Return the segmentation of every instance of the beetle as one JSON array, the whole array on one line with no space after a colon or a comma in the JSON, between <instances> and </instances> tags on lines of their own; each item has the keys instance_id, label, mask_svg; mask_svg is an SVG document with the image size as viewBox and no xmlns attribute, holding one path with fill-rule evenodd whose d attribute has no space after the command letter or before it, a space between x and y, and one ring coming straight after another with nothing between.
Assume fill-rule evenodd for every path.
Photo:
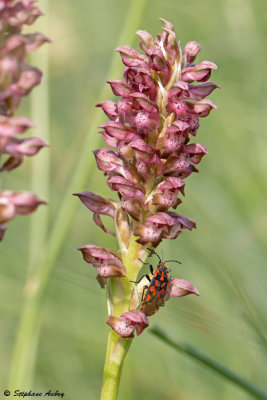
<instances>
[{"instance_id":1,"label":"beetle","mask_svg":"<svg viewBox=\"0 0 267 400\"><path fill-rule=\"evenodd\" d=\"M158 254L152 249L147 249L150 251L149 258L153 253L159 258L159 262L154 273L153 269L153 265L149 263L145 263L140 259L145 265L149 265L152 278L147 274L143 275L138 281L129 281L137 284L145 277L149 281L149 285L144 285L140 304L138 305L137 310L139 307L141 311L148 316L150 316L154 314L158 311L160 307L164 306L164 299L166 295L167 291L167 286L170 281L171 277L168 275L171 270L167 268L165 264L168 262L176 262L181 264L181 262L174 260L168 260L163 262Z\"/></svg>"}]
</instances>

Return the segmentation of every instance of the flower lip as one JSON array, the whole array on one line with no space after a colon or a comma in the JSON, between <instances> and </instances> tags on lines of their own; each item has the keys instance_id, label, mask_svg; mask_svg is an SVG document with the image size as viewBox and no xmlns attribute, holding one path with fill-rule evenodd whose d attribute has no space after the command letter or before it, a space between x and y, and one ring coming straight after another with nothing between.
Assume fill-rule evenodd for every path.
<instances>
[{"instance_id":1,"label":"flower lip","mask_svg":"<svg viewBox=\"0 0 267 400\"><path fill-rule=\"evenodd\" d=\"M106 323L117 333L121 336L126 338L129 337L134 337L134 332L135 328L138 336L142 333L145 328L149 325L148 319L144 313L136 309L134 309L124 313L119 317L114 316L110 315Z\"/></svg>"}]
</instances>

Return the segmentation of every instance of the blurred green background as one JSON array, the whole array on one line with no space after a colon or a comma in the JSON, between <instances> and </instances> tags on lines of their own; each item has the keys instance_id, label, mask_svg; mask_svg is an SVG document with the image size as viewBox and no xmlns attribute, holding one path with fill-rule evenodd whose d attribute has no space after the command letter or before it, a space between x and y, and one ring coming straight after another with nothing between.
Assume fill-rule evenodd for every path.
<instances>
[{"instance_id":1,"label":"blurred green background","mask_svg":"<svg viewBox=\"0 0 267 400\"><path fill-rule=\"evenodd\" d=\"M267 189L266 90L266 60L267 6L264 0L148 0L137 29L144 29L155 35L162 30L159 16L172 22L183 47L187 41L196 40L203 45L197 61L210 60L218 65L218 71L213 72L212 80L223 87L222 91L217 90L210 97L220 108L202 121L197 140L207 147L209 153L199 165L200 172L186 179L186 196L178 212L196 220L199 228L192 232L185 232L176 241L164 241L157 250L166 258L182 260L182 266L173 265L172 275L191 281L200 291L201 297L191 296L172 300L150 320L150 325L165 328L267 391L266 372L267 331L266 312L267 209L266 204ZM125 43L118 42L131 1L121 0L75 0L50 0L45 33L54 41L49 47L49 80L50 150L44 149L51 158L50 172L49 227L53 225L72 174L84 149L85 139L91 126L91 113L102 89L114 53L114 48ZM88 243L116 248L116 241L93 224L91 214L80 202L56 266L43 309L43 317L33 389L45 392L49 389L63 391L67 399L98 399L100 390L108 328L104 322L107 316L104 292L95 281L96 271L83 261L76 248ZM134 341L126 360L121 381L119 400L249 400L252 396L170 348L146 331ZM0 260L1 322L0 339L2 344L0 370L1 387L7 383L15 339L23 303L23 292L29 260L30 225L33 219L45 212L40 208L33 216L16 219L9 224L1 250ZM14 190L31 189L32 159L26 159L22 167L9 174L5 174L3 186ZM105 177L94 168L84 188L104 196L112 196L105 185ZM92 144L88 151L88 157L93 159L93 145L104 146L96 126ZM21 113L30 116L30 100L23 102ZM138 48L138 40L133 31L133 47ZM81 189L73 186L68 195ZM122 74L122 66L116 74L119 79ZM45 247L39 249L42 258ZM77 203L78 199L73 197L72 202Z\"/></svg>"}]
</instances>

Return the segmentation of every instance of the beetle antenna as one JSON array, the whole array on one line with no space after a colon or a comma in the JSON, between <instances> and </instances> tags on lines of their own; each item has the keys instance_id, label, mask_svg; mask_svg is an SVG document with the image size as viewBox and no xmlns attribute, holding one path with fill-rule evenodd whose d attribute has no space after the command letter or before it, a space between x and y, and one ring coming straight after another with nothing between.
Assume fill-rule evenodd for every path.
<instances>
[{"instance_id":1,"label":"beetle antenna","mask_svg":"<svg viewBox=\"0 0 267 400\"><path fill-rule=\"evenodd\" d=\"M161 263L161 258L160 257L155 251L155 250L148 248L147 249L151 252L149 256L151 256L151 254L155 254L159 259Z\"/></svg>"},{"instance_id":2,"label":"beetle antenna","mask_svg":"<svg viewBox=\"0 0 267 400\"><path fill-rule=\"evenodd\" d=\"M166 260L168 261L164 261L164 264L168 262L175 262L181 264L182 264L180 261L176 260Z\"/></svg>"}]
</instances>

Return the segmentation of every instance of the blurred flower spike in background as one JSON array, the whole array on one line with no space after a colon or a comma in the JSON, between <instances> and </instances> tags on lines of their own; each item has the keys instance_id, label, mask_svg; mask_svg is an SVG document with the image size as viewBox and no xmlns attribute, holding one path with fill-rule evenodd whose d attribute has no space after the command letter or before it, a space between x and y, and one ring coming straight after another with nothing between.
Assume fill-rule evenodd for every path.
<instances>
[{"instance_id":1,"label":"blurred flower spike in background","mask_svg":"<svg viewBox=\"0 0 267 400\"><path fill-rule=\"evenodd\" d=\"M1 160L0 171L10 171L19 166L23 161L24 156L33 156L40 152L38 151L49 144L37 137L31 137L22 139L15 136L22 134L28 129L33 127L33 123L24 117L16 117L14 116L20 104L22 97L28 95L34 87L41 82L42 72L38 69L25 63L28 52L35 50L44 43L50 41L46 36L40 33L26 34L22 34L23 25L32 25L38 17L42 15L41 11L34 4L36 0L21 0L17 1L5 0L0 0L0 31L1 35L0 50L0 149ZM35 210L39 204L45 204L45 202L32 193L24 191L14 192L0 189L0 240L2 240L6 228L3 224L15 217L16 214L25 215Z\"/></svg>"},{"instance_id":2,"label":"blurred flower spike in background","mask_svg":"<svg viewBox=\"0 0 267 400\"><path fill-rule=\"evenodd\" d=\"M97 278L102 288L107 284L107 298L109 315L107 323L113 330L109 337L102 392L102 399L114 397L104 397L109 385L114 355L118 350L116 344L119 340L124 351L115 357L122 362L128 349L127 340L134 336L134 330L139 336L149 324L147 317L155 313L162 304L171 296L179 297L192 293L199 295L198 291L191 283L181 279L174 279L168 275L169 270L165 269L161 276L157 275L161 270L157 269L150 287L145 286L144 279L139 280L138 291L133 286L148 254L148 248L155 249L163 239L176 239L184 229L191 230L197 226L192 219L170 210L179 206L185 193L185 180L191 173L198 172L196 166L207 152L205 145L189 142L197 133L200 118L208 116L211 110L218 107L206 97L219 86L209 80L212 70L218 69L214 63L207 60L195 65L195 59L201 47L198 43L193 41L186 44L183 53L176 39L173 25L162 18L163 32L154 39L148 32L139 30L140 47L145 54L141 54L129 46L122 46L116 49L125 65L124 78L109 81L112 91L119 99L117 103L109 100L96 104L103 110L110 120L100 126L100 132L108 146L112 148L102 148L94 151L97 165L107 178L107 184L111 190L118 192L119 201L107 199L88 191L75 194L93 214L94 222L104 231L117 237L120 252L100 247L94 244L88 244L80 248L85 261L96 267L98 273ZM108 230L101 219L101 215L108 215L114 220L115 232ZM152 300L148 307L143 306L141 294L148 294L149 289L154 296L145 297ZM154 300L158 296L160 303ZM139 311L140 299L142 304Z\"/></svg>"}]
</instances>

